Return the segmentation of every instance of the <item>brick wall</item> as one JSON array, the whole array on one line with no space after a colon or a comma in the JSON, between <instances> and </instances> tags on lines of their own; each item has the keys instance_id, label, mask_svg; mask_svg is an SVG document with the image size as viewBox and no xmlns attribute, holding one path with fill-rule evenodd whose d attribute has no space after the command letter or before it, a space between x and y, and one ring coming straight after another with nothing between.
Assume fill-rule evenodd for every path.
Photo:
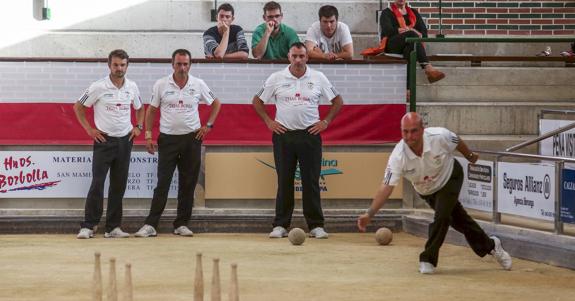
<instances>
[{"instance_id":1,"label":"brick wall","mask_svg":"<svg viewBox=\"0 0 575 301\"><path fill-rule=\"evenodd\" d=\"M0 62L0 102L75 102L92 82L106 76L109 72L106 63L62 62ZM397 103L403 101L405 93L406 77L406 64L311 64L312 68L322 71L341 94L346 102L377 103ZM193 63L190 74L204 80L223 103L249 103L271 73L286 68L286 64L209 63ZM142 98L145 102L149 101L153 84L158 79L173 72L169 63L131 63L126 76L138 84Z\"/></svg>"},{"instance_id":2,"label":"brick wall","mask_svg":"<svg viewBox=\"0 0 575 301\"><path fill-rule=\"evenodd\" d=\"M463 35L575 35L575 0L547 0L541 1L527 0L442 0L442 25L444 34ZM412 0L408 3L413 7L418 9L430 28L430 34L437 34L439 26L439 0Z\"/></svg>"}]
</instances>

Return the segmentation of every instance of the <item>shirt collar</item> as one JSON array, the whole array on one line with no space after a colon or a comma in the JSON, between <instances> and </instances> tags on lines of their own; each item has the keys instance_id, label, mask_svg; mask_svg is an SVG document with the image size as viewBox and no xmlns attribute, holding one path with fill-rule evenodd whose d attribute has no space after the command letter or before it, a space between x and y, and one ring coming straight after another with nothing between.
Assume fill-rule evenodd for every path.
<instances>
[{"instance_id":1,"label":"shirt collar","mask_svg":"<svg viewBox=\"0 0 575 301\"><path fill-rule=\"evenodd\" d=\"M431 146L429 140L424 131L423 140L423 153L429 152L431 150Z\"/></svg>"},{"instance_id":2,"label":"shirt collar","mask_svg":"<svg viewBox=\"0 0 575 301\"><path fill-rule=\"evenodd\" d=\"M415 154L408 145L404 142L404 152L410 160L416 159L418 157Z\"/></svg>"},{"instance_id":3,"label":"shirt collar","mask_svg":"<svg viewBox=\"0 0 575 301\"><path fill-rule=\"evenodd\" d=\"M284 27L283 29L284 24L282 23L280 23L278 30L278 34L274 36L270 36L271 39L275 39L281 36L284 32ZM264 30L265 28L265 24L267 23L264 23Z\"/></svg>"},{"instance_id":4,"label":"shirt collar","mask_svg":"<svg viewBox=\"0 0 575 301\"><path fill-rule=\"evenodd\" d=\"M174 86L178 88L179 90L179 86L176 83L174 79L174 74L172 73L168 78L169 83ZM188 75L188 80L185 85L184 88L188 86L190 84L192 77L189 73Z\"/></svg>"},{"instance_id":5,"label":"shirt collar","mask_svg":"<svg viewBox=\"0 0 575 301\"><path fill-rule=\"evenodd\" d=\"M307 64L306 67L306 71L304 75L300 78L295 77L290 71L289 68L290 67L289 65L284 69L283 73L286 78L294 79L295 80L307 78L311 76L311 69Z\"/></svg>"},{"instance_id":6,"label":"shirt collar","mask_svg":"<svg viewBox=\"0 0 575 301\"><path fill-rule=\"evenodd\" d=\"M110 75L107 75L105 81L106 87L110 89L119 89L119 90L125 87L128 80L127 77L124 76L124 81L123 85L119 88L117 88L111 80L110 77Z\"/></svg>"},{"instance_id":7,"label":"shirt collar","mask_svg":"<svg viewBox=\"0 0 575 301\"><path fill-rule=\"evenodd\" d=\"M418 157L405 142L404 144L404 152L407 154L408 158L413 160L414 159L418 158ZM424 153L429 152L431 147L429 142L428 140L430 139L426 139L426 137L425 132L422 138L423 140L423 145L422 158Z\"/></svg>"}]
</instances>

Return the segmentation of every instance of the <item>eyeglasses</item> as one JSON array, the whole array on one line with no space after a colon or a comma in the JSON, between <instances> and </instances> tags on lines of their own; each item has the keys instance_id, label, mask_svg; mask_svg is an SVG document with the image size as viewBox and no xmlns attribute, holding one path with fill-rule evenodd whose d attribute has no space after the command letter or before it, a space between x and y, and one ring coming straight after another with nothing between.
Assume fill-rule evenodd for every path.
<instances>
[{"instance_id":1,"label":"eyeglasses","mask_svg":"<svg viewBox=\"0 0 575 301\"><path fill-rule=\"evenodd\" d=\"M268 15L267 14L266 19L272 20L273 19L277 19L283 16L281 15L283 14L279 14L275 15Z\"/></svg>"}]
</instances>

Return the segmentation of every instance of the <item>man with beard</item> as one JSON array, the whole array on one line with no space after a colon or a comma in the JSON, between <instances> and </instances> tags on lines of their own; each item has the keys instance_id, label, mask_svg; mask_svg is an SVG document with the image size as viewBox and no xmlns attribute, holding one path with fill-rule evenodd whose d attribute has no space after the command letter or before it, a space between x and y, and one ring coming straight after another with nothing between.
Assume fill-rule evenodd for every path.
<instances>
[{"instance_id":1,"label":"man with beard","mask_svg":"<svg viewBox=\"0 0 575 301\"><path fill-rule=\"evenodd\" d=\"M264 13L263 17L264 23L260 24L254 31L252 38L252 53L254 58L259 59L284 59L286 58L291 45L299 41L297 34L293 29L282 23L283 16L280 4L271 0L265 4L263 8Z\"/></svg>"},{"instance_id":2,"label":"man with beard","mask_svg":"<svg viewBox=\"0 0 575 301\"><path fill-rule=\"evenodd\" d=\"M120 227L122 216L122 200L126 189L133 138L139 136L143 128L144 116L144 110L137 85L125 77L128 66L128 54L123 50L119 49L111 52L108 57L108 66L111 72L108 76L92 84L74 106L75 115L80 123L87 133L93 140L92 182L85 202L85 219L76 238L87 239L94 237L95 228L99 224L103 211L104 183L109 170L110 176L105 231L104 238L122 238L129 237L128 233L122 231ZM93 128L86 118L86 108L94 106L94 122L97 128ZM136 118L137 124L133 126L131 120L131 105L136 111Z\"/></svg>"}]
</instances>

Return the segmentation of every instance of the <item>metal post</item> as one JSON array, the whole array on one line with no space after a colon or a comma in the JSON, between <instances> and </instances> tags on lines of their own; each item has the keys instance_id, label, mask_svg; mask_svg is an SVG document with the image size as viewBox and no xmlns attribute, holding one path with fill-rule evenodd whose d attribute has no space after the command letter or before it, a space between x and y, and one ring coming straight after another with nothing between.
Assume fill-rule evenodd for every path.
<instances>
[{"instance_id":1,"label":"metal post","mask_svg":"<svg viewBox=\"0 0 575 301\"><path fill-rule=\"evenodd\" d=\"M414 42L414 46L413 49L410 54L409 63L409 71L408 69L409 75L409 88L410 92L409 109L410 112L416 112L416 67L417 61L416 48L418 42Z\"/></svg>"},{"instance_id":2,"label":"metal post","mask_svg":"<svg viewBox=\"0 0 575 301\"><path fill-rule=\"evenodd\" d=\"M218 7L217 0L214 0L214 8L210 10L211 18L211 22L216 22L217 20L217 13L218 15L217 9Z\"/></svg>"},{"instance_id":3,"label":"metal post","mask_svg":"<svg viewBox=\"0 0 575 301\"><path fill-rule=\"evenodd\" d=\"M555 163L555 172L556 184L554 188L555 190L555 196L556 196L554 201L555 205L554 226L554 234L563 234L564 230L563 225L561 218L562 194L561 194L563 182L563 175L564 161L560 161Z\"/></svg>"},{"instance_id":4,"label":"metal post","mask_svg":"<svg viewBox=\"0 0 575 301\"><path fill-rule=\"evenodd\" d=\"M526 146L533 144L533 143L541 141L555 135L566 131L575 128L575 122L572 122L567 125L545 133L535 138L531 139L528 140L514 146L510 147L505 150L508 152L515 151Z\"/></svg>"},{"instance_id":5,"label":"metal post","mask_svg":"<svg viewBox=\"0 0 575 301\"><path fill-rule=\"evenodd\" d=\"M442 2L443 1L439 0L439 33L435 36L438 38L445 38L445 36L442 31Z\"/></svg>"},{"instance_id":6,"label":"metal post","mask_svg":"<svg viewBox=\"0 0 575 301\"><path fill-rule=\"evenodd\" d=\"M493 197L492 208L493 206L492 213L492 222L495 224L500 224L501 222L501 215L498 211L498 165L500 156L496 156L494 160L493 181Z\"/></svg>"}]
</instances>

